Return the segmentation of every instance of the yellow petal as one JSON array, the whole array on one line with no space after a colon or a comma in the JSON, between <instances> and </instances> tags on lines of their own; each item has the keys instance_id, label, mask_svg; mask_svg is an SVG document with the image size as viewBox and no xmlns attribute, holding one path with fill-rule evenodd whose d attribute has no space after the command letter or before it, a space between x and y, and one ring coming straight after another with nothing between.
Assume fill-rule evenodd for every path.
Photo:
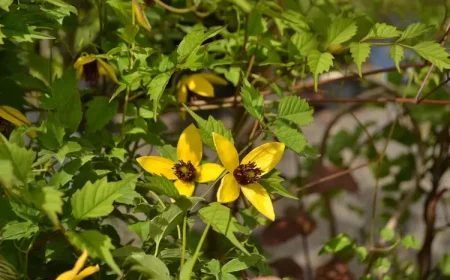
<instances>
[{"instance_id":1,"label":"yellow petal","mask_svg":"<svg viewBox=\"0 0 450 280\"><path fill-rule=\"evenodd\" d=\"M107 76L113 81L118 84L119 84L119 82L115 73L114 69L109 64L102 60L103 59L98 58L97 60L98 70L100 75L104 75Z\"/></svg>"},{"instance_id":2,"label":"yellow petal","mask_svg":"<svg viewBox=\"0 0 450 280\"><path fill-rule=\"evenodd\" d=\"M240 185L241 189L244 195L255 208L270 220L274 221L275 215L272 202L269 195L265 189L258 183L254 183L246 185Z\"/></svg>"},{"instance_id":3,"label":"yellow petal","mask_svg":"<svg viewBox=\"0 0 450 280\"><path fill-rule=\"evenodd\" d=\"M285 147L284 143L274 142L269 142L271 143L266 143L254 149L246 155L243 159L241 163L246 164L252 162L256 163L257 167L261 169L264 172L261 174L265 174L272 170L279 162L282 158Z\"/></svg>"},{"instance_id":4,"label":"yellow petal","mask_svg":"<svg viewBox=\"0 0 450 280\"><path fill-rule=\"evenodd\" d=\"M179 82L177 88L178 86L177 96L177 102L183 104L187 102L187 94L188 96L187 86L181 82ZM180 115L182 120L186 120L186 112L184 111L180 111Z\"/></svg>"},{"instance_id":5,"label":"yellow petal","mask_svg":"<svg viewBox=\"0 0 450 280\"><path fill-rule=\"evenodd\" d=\"M209 81L213 84L223 85L227 85L228 83L228 81L214 74L208 73L198 73L200 74L195 74L192 76L196 75L200 76L208 80Z\"/></svg>"},{"instance_id":6,"label":"yellow petal","mask_svg":"<svg viewBox=\"0 0 450 280\"><path fill-rule=\"evenodd\" d=\"M81 67L86 64L90 63L96 60L97 58L96 59L95 55L83 55L79 57L74 64L74 68L77 69Z\"/></svg>"},{"instance_id":7,"label":"yellow petal","mask_svg":"<svg viewBox=\"0 0 450 280\"><path fill-rule=\"evenodd\" d=\"M151 30L151 26L143 10L141 5L139 4L137 0L132 0L132 5L134 13L139 24L145 29L149 31Z\"/></svg>"},{"instance_id":8,"label":"yellow petal","mask_svg":"<svg viewBox=\"0 0 450 280\"><path fill-rule=\"evenodd\" d=\"M68 271L61 274L55 279L57 280L73 280L75 278L76 274L77 273L75 273L71 270L72 271Z\"/></svg>"},{"instance_id":9,"label":"yellow petal","mask_svg":"<svg viewBox=\"0 0 450 280\"><path fill-rule=\"evenodd\" d=\"M197 182L202 183L210 182L216 180L225 169L224 168L224 167L218 164L212 163L207 163L200 166L196 169L198 176L196 180Z\"/></svg>"},{"instance_id":10,"label":"yellow petal","mask_svg":"<svg viewBox=\"0 0 450 280\"><path fill-rule=\"evenodd\" d=\"M165 176L168 180L173 180L177 179L172 168L173 168L175 164L172 160L157 156L143 156L145 157L141 157L137 158L137 162L148 172L153 174Z\"/></svg>"},{"instance_id":11,"label":"yellow petal","mask_svg":"<svg viewBox=\"0 0 450 280\"><path fill-rule=\"evenodd\" d=\"M76 69L76 78L79 79L82 77L83 73L84 70L82 66L77 68Z\"/></svg>"},{"instance_id":12,"label":"yellow petal","mask_svg":"<svg viewBox=\"0 0 450 280\"><path fill-rule=\"evenodd\" d=\"M77 275L72 279L74 280L80 280L85 278L99 271L99 266L97 265L93 266L90 266L84 269Z\"/></svg>"},{"instance_id":13,"label":"yellow petal","mask_svg":"<svg viewBox=\"0 0 450 280\"><path fill-rule=\"evenodd\" d=\"M31 125L25 115L18 110L9 106L0 106L0 117L4 119L17 126L21 126L25 125L26 126Z\"/></svg>"},{"instance_id":14,"label":"yellow petal","mask_svg":"<svg viewBox=\"0 0 450 280\"><path fill-rule=\"evenodd\" d=\"M229 140L222 136L216 133L213 133L213 138L215 147L220 160L225 168L225 169L231 173L233 173L234 169L239 166L239 158L238 153L234 146Z\"/></svg>"},{"instance_id":15,"label":"yellow petal","mask_svg":"<svg viewBox=\"0 0 450 280\"><path fill-rule=\"evenodd\" d=\"M188 197L192 196L193 193L195 188L195 183L193 182L185 182L181 180L176 180L174 183L177 189L181 196L182 195Z\"/></svg>"},{"instance_id":16,"label":"yellow petal","mask_svg":"<svg viewBox=\"0 0 450 280\"><path fill-rule=\"evenodd\" d=\"M228 173L222 179L217 194L217 201L220 203L229 203L234 201L239 197L240 189L238 183L235 179L233 175Z\"/></svg>"},{"instance_id":17,"label":"yellow petal","mask_svg":"<svg viewBox=\"0 0 450 280\"><path fill-rule=\"evenodd\" d=\"M185 83L189 89L191 91L201 96L208 97L214 97L214 89L212 84L205 78L201 76L195 74L188 77L184 80Z\"/></svg>"},{"instance_id":18,"label":"yellow petal","mask_svg":"<svg viewBox=\"0 0 450 280\"><path fill-rule=\"evenodd\" d=\"M182 133L178 141L177 148L177 156L178 160L182 160L186 162L190 161L196 167L198 166L201 160L202 156L202 145L201 138L198 132L196 127L191 123Z\"/></svg>"}]
</instances>

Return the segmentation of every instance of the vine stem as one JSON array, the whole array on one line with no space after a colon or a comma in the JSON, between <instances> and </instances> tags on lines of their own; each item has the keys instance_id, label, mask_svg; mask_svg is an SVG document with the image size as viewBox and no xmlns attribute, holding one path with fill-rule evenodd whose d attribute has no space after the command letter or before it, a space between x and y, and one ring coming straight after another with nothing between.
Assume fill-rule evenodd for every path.
<instances>
[{"instance_id":1,"label":"vine stem","mask_svg":"<svg viewBox=\"0 0 450 280\"><path fill-rule=\"evenodd\" d=\"M174 13L183 14L191 12L194 12L197 8L201 1L197 1L194 5L188 8L179 8L173 7L167 4L160 0L153 0L155 3L167 10Z\"/></svg>"},{"instance_id":2,"label":"vine stem","mask_svg":"<svg viewBox=\"0 0 450 280\"><path fill-rule=\"evenodd\" d=\"M186 245L186 238L187 220L187 212L185 216L184 214L183 224L182 241L181 259L180 269L181 271L181 267L183 267L185 259Z\"/></svg>"}]
</instances>

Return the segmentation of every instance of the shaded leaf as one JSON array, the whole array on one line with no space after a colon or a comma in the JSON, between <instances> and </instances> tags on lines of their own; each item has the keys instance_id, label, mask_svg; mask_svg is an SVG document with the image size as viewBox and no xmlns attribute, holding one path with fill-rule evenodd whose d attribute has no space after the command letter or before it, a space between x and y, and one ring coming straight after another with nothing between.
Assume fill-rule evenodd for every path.
<instances>
[{"instance_id":1,"label":"shaded leaf","mask_svg":"<svg viewBox=\"0 0 450 280\"><path fill-rule=\"evenodd\" d=\"M148 178L149 182L141 185L159 194L165 195L171 198L176 199L180 197L180 195L178 191L173 182L162 176L153 176Z\"/></svg>"},{"instance_id":2,"label":"shaded leaf","mask_svg":"<svg viewBox=\"0 0 450 280\"><path fill-rule=\"evenodd\" d=\"M156 121L156 118L161 97L167 85L172 74L171 70L170 72L161 73L157 75L157 76L153 78L148 87L148 93L150 96L151 100L153 100L153 106L154 118Z\"/></svg>"},{"instance_id":3,"label":"shaded leaf","mask_svg":"<svg viewBox=\"0 0 450 280\"><path fill-rule=\"evenodd\" d=\"M126 259L124 265L132 264L131 270L137 271L147 276L151 279L164 280L171 280L170 274L168 269L164 263L160 259L156 257L151 255L147 255L143 253L134 253Z\"/></svg>"},{"instance_id":4,"label":"shaded leaf","mask_svg":"<svg viewBox=\"0 0 450 280\"><path fill-rule=\"evenodd\" d=\"M110 102L108 98L103 96L99 96L88 102L86 105L89 108L86 110L87 130L90 132L94 132L106 126L112 119L116 115L118 110L119 104L115 99Z\"/></svg>"},{"instance_id":5,"label":"shaded leaf","mask_svg":"<svg viewBox=\"0 0 450 280\"><path fill-rule=\"evenodd\" d=\"M243 100L243 104L248 113L254 117L261 123L264 121L264 116L263 112L264 108L264 99L262 94L251 85L248 81L249 80L244 80L242 90L241 88L241 93Z\"/></svg>"}]
</instances>

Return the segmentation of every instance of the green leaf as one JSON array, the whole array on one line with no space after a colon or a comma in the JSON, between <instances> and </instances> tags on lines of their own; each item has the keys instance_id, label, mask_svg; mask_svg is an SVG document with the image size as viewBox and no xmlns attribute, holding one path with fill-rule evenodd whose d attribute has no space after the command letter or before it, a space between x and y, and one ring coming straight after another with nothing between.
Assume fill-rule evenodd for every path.
<instances>
[{"instance_id":1,"label":"green leaf","mask_svg":"<svg viewBox=\"0 0 450 280\"><path fill-rule=\"evenodd\" d=\"M178 191L173 182L162 176L151 176L153 177L148 177L149 183L142 184L142 186L151 190L159 194L165 195L171 198L176 199L180 197L180 195Z\"/></svg>"},{"instance_id":2,"label":"green leaf","mask_svg":"<svg viewBox=\"0 0 450 280\"><path fill-rule=\"evenodd\" d=\"M187 210L192 204L189 200L183 197L178 200L174 203L170 204L162 213L152 219L150 225L150 230L149 234L151 238L155 241L158 247L161 241L176 228L176 226L180 224Z\"/></svg>"},{"instance_id":3,"label":"green leaf","mask_svg":"<svg viewBox=\"0 0 450 280\"><path fill-rule=\"evenodd\" d=\"M403 40L412 38L417 37L431 30L433 26L429 26L425 24L418 22L416 23L414 23L408 26L397 41L398 42L403 41Z\"/></svg>"},{"instance_id":4,"label":"green leaf","mask_svg":"<svg viewBox=\"0 0 450 280\"><path fill-rule=\"evenodd\" d=\"M172 74L172 71L168 71L170 72L161 73L157 75L157 76L153 78L148 87L148 93L150 96L151 100L153 100L153 108L154 118L156 122L156 117L157 115L159 102L164 91L169 81Z\"/></svg>"},{"instance_id":5,"label":"green leaf","mask_svg":"<svg viewBox=\"0 0 450 280\"><path fill-rule=\"evenodd\" d=\"M43 210L55 226L59 224L57 215L62 213L63 206L64 202L62 198L63 193L59 191L53 186L49 186L41 188L37 191L32 191L32 196L33 202L35 206Z\"/></svg>"},{"instance_id":6,"label":"green leaf","mask_svg":"<svg viewBox=\"0 0 450 280\"><path fill-rule=\"evenodd\" d=\"M233 259L228 262L224 265L223 266L221 270L222 273L229 273L241 271L247 269L252 266L254 266L257 262L261 260L261 256L257 255L254 255L250 256L242 256L236 259Z\"/></svg>"},{"instance_id":7,"label":"green leaf","mask_svg":"<svg viewBox=\"0 0 450 280\"><path fill-rule=\"evenodd\" d=\"M216 27L205 33L204 30L200 29L194 30L186 35L180 43L177 48L177 52L178 56L177 59L178 63L183 63L186 58L198 47L206 40L216 35L222 31L226 27Z\"/></svg>"},{"instance_id":8,"label":"green leaf","mask_svg":"<svg viewBox=\"0 0 450 280\"><path fill-rule=\"evenodd\" d=\"M5 225L1 231L0 232L0 240L19 240L23 238L29 239L31 236L39 231L39 227L31 222L29 221L24 222L12 221Z\"/></svg>"},{"instance_id":9,"label":"green leaf","mask_svg":"<svg viewBox=\"0 0 450 280\"><path fill-rule=\"evenodd\" d=\"M441 259L439 263L439 266L441 271L444 276L450 276L450 253L446 253Z\"/></svg>"},{"instance_id":10,"label":"green leaf","mask_svg":"<svg viewBox=\"0 0 450 280\"><path fill-rule=\"evenodd\" d=\"M216 259L213 259L206 263L205 269L206 267L206 272L215 276L217 280L218 278L219 280L219 275L221 271L221 266L220 262Z\"/></svg>"},{"instance_id":11,"label":"green leaf","mask_svg":"<svg viewBox=\"0 0 450 280\"><path fill-rule=\"evenodd\" d=\"M362 64L366 61L370 54L370 44L366 43L351 43L350 46L350 50L352 57L354 61L357 66L360 77L362 77Z\"/></svg>"},{"instance_id":12,"label":"green leaf","mask_svg":"<svg viewBox=\"0 0 450 280\"><path fill-rule=\"evenodd\" d=\"M86 110L87 130L89 132L94 132L101 129L107 125L117 113L119 104L115 99L110 104L108 97L103 96L99 96L88 102L86 105L89 108Z\"/></svg>"},{"instance_id":13,"label":"green leaf","mask_svg":"<svg viewBox=\"0 0 450 280\"><path fill-rule=\"evenodd\" d=\"M272 170L269 174L264 176L264 180L263 180L259 183L271 194L277 194L282 196L285 197L293 199L298 199L298 198L283 187L281 183L285 180L279 176L280 172L276 170Z\"/></svg>"},{"instance_id":14,"label":"green leaf","mask_svg":"<svg viewBox=\"0 0 450 280\"><path fill-rule=\"evenodd\" d=\"M433 64L441 71L444 69L450 69L450 62L449 55L441 45L435 42L425 41L427 42L421 42L412 47L420 56L429 61Z\"/></svg>"},{"instance_id":15,"label":"green leaf","mask_svg":"<svg viewBox=\"0 0 450 280\"><path fill-rule=\"evenodd\" d=\"M368 254L368 252L366 248L362 246L360 246L355 248L355 252L357 256L359 261L361 262L365 260L367 258Z\"/></svg>"},{"instance_id":16,"label":"green leaf","mask_svg":"<svg viewBox=\"0 0 450 280\"><path fill-rule=\"evenodd\" d=\"M94 258L99 258L106 262L109 266L116 274L121 275L121 271L119 267L114 260L112 255L111 250L115 249L114 245L111 243L111 239L107 236L103 234L96 230L87 230L80 233L76 233L72 231L67 231L66 233L70 242L76 247L82 250L87 250L90 256Z\"/></svg>"},{"instance_id":17,"label":"green leaf","mask_svg":"<svg viewBox=\"0 0 450 280\"><path fill-rule=\"evenodd\" d=\"M369 39L384 39L396 37L400 36L401 33L402 35L402 32L397 30L395 26L388 25L384 23L376 23L369 32L361 41L363 41Z\"/></svg>"},{"instance_id":18,"label":"green leaf","mask_svg":"<svg viewBox=\"0 0 450 280\"><path fill-rule=\"evenodd\" d=\"M419 249L420 247L420 242L415 236L411 235L406 235L401 241L404 247L408 249L410 248L415 249Z\"/></svg>"},{"instance_id":19,"label":"green leaf","mask_svg":"<svg viewBox=\"0 0 450 280\"><path fill-rule=\"evenodd\" d=\"M385 257L381 257L377 259L376 260L374 264L374 270L378 273L383 274L387 273L390 269L391 267L391 263L389 259Z\"/></svg>"},{"instance_id":20,"label":"green leaf","mask_svg":"<svg viewBox=\"0 0 450 280\"><path fill-rule=\"evenodd\" d=\"M307 141L301 132L294 126L288 124L280 120L276 120L271 127L271 131L280 142L284 143L287 147L295 152L300 155L302 155L307 143Z\"/></svg>"},{"instance_id":21,"label":"green leaf","mask_svg":"<svg viewBox=\"0 0 450 280\"><path fill-rule=\"evenodd\" d=\"M0 216L0 230L9 222L17 219L18 218L14 212L8 198L0 196L0 213L2 213ZM0 169L1 171L1 166Z\"/></svg>"},{"instance_id":22,"label":"green leaf","mask_svg":"<svg viewBox=\"0 0 450 280\"><path fill-rule=\"evenodd\" d=\"M234 234L236 232L247 233L245 228L240 225L237 220L233 217L229 208L220 204L221 203L214 202L205 207L201 208L198 212L201 219L206 223L211 223L211 225L215 231L222 234L235 246L243 252L248 255L250 255L248 251L245 248L238 240Z\"/></svg>"},{"instance_id":23,"label":"green leaf","mask_svg":"<svg viewBox=\"0 0 450 280\"><path fill-rule=\"evenodd\" d=\"M134 253L125 260L124 265L128 265L132 264L130 270L137 271L149 277L148 279L163 280L171 280L170 273L168 269L164 263L160 259L156 257L151 255L147 255L144 253Z\"/></svg>"},{"instance_id":24,"label":"green leaf","mask_svg":"<svg viewBox=\"0 0 450 280\"><path fill-rule=\"evenodd\" d=\"M58 23L62 25L63 23L63 19L68 16L72 13L76 15L77 13L77 9L73 6L61 0L46 0L45 2L49 3L54 5L54 7L48 8L43 7L45 6L41 6L40 9L46 13L49 16L55 19Z\"/></svg>"},{"instance_id":25,"label":"green leaf","mask_svg":"<svg viewBox=\"0 0 450 280\"><path fill-rule=\"evenodd\" d=\"M89 180L83 188L75 192L71 199L73 215L76 219L81 220L99 217L107 215L114 209L112 203L122 195L121 189L124 188L139 177L139 173L138 175L132 176L120 181L108 183L106 177L93 183L92 184Z\"/></svg>"},{"instance_id":26,"label":"green leaf","mask_svg":"<svg viewBox=\"0 0 450 280\"><path fill-rule=\"evenodd\" d=\"M81 102L79 93L77 89L78 87L78 81L76 78L74 69L71 67L65 71L60 79L55 80L53 84L52 89L53 100L56 106L56 112L55 116L58 121L73 132L77 130L78 126L81 121L82 117Z\"/></svg>"},{"instance_id":27,"label":"green leaf","mask_svg":"<svg viewBox=\"0 0 450 280\"><path fill-rule=\"evenodd\" d=\"M337 45L345 42L349 40L356 35L357 29L358 29L356 23L353 19L340 18L333 20L331 24L328 29L327 40L327 46Z\"/></svg>"},{"instance_id":28,"label":"green leaf","mask_svg":"<svg viewBox=\"0 0 450 280\"><path fill-rule=\"evenodd\" d=\"M264 108L264 100L263 95L261 95L259 91L254 88L248 81L249 80L244 80L243 85L241 90L241 94L243 99L243 104L248 113L254 117L261 123L264 121L264 116L263 112Z\"/></svg>"},{"instance_id":29,"label":"green leaf","mask_svg":"<svg viewBox=\"0 0 450 280\"><path fill-rule=\"evenodd\" d=\"M2 141L2 144L0 144L0 159L2 167L6 169L0 171L0 179L6 187L11 187L11 183L12 184L18 183L18 179L24 186L27 182L27 176L31 169L34 160L36 156L34 152L25 148L20 147L16 144L10 143L1 135L0 141Z\"/></svg>"},{"instance_id":30,"label":"green leaf","mask_svg":"<svg viewBox=\"0 0 450 280\"><path fill-rule=\"evenodd\" d=\"M340 233L339 235L327 241L319 251L319 255L323 254L324 253L334 254L342 251L348 248L352 245L353 245L353 242L348 235L344 233Z\"/></svg>"},{"instance_id":31,"label":"green leaf","mask_svg":"<svg viewBox=\"0 0 450 280\"><path fill-rule=\"evenodd\" d=\"M322 53L316 50L312 50L309 54L307 58L308 58L308 65L314 77L314 87L316 92L318 88L318 76L324 72L326 72L333 66L333 62L334 56L327 52L323 53Z\"/></svg>"},{"instance_id":32,"label":"green leaf","mask_svg":"<svg viewBox=\"0 0 450 280\"><path fill-rule=\"evenodd\" d=\"M171 160L175 162L178 161L177 156L177 149L171 145L170 145L166 144L168 145L158 146L157 149L158 153L163 157Z\"/></svg>"},{"instance_id":33,"label":"green leaf","mask_svg":"<svg viewBox=\"0 0 450 280\"><path fill-rule=\"evenodd\" d=\"M401 72L401 69L399 65L404 56L404 49L402 46L396 45L392 45L390 48L390 55L395 64L396 67L399 72Z\"/></svg>"},{"instance_id":34,"label":"green leaf","mask_svg":"<svg viewBox=\"0 0 450 280\"><path fill-rule=\"evenodd\" d=\"M7 12L9 12L9 7L13 2L13 0L0 0L0 8L6 11Z\"/></svg>"},{"instance_id":35,"label":"green leaf","mask_svg":"<svg viewBox=\"0 0 450 280\"><path fill-rule=\"evenodd\" d=\"M294 55L295 56L301 56L305 57L313 50L317 50L318 46L318 42L315 35L311 33L307 32L296 32L290 39L288 43L288 49L289 53Z\"/></svg>"},{"instance_id":36,"label":"green leaf","mask_svg":"<svg viewBox=\"0 0 450 280\"><path fill-rule=\"evenodd\" d=\"M309 105L305 100L295 96L281 97L278 107L278 118L284 119L303 126L311 124L313 121L313 108L309 106Z\"/></svg>"},{"instance_id":37,"label":"green leaf","mask_svg":"<svg viewBox=\"0 0 450 280\"><path fill-rule=\"evenodd\" d=\"M215 151L215 147L212 135L213 132L223 136L231 142L234 143L233 137L231 131L225 127L222 121L214 119L212 116L209 116L208 120L205 120L195 113L190 108L183 104L184 107L187 111L194 119L197 123L199 133L202 139L202 142L209 146L213 150Z\"/></svg>"},{"instance_id":38,"label":"green leaf","mask_svg":"<svg viewBox=\"0 0 450 280\"><path fill-rule=\"evenodd\" d=\"M149 234L150 228L150 221L142 221L144 222L139 222L129 225L128 228L136 233L143 242L145 242Z\"/></svg>"},{"instance_id":39,"label":"green leaf","mask_svg":"<svg viewBox=\"0 0 450 280\"><path fill-rule=\"evenodd\" d=\"M395 231L392 229L384 228L380 230L380 236L386 241L391 241L395 236Z\"/></svg>"},{"instance_id":40,"label":"green leaf","mask_svg":"<svg viewBox=\"0 0 450 280\"><path fill-rule=\"evenodd\" d=\"M120 84L120 85L114 92L110 98L109 101L110 103L113 100L122 92L127 88L127 85L125 84Z\"/></svg>"},{"instance_id":41,"label":"green leaf","mask_svg":"<svg viewBox=\"0 0 450 280\"><path fill-rule=\"evenodd\" d=\"M267 24L261 13L256 11L252 11L248 16L247 29L247 35L250 36L257 36L266 32L267 30Z\"/></svg>"}]
</instances>

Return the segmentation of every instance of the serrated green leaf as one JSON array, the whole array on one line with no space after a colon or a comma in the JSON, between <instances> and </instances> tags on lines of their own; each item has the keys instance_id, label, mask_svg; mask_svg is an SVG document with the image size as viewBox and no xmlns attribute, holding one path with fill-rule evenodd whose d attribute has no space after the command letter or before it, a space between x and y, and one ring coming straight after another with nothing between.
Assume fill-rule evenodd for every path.
<instances>
[{"instance_id":1,"label":"serrated green leaf","mask_svg":"<svg viewBox=\"0 0 450 280\"><path fill-rule=\"evenodd\" d=\"M352 245L353 245L353 242L348 235L344 233L340 233L339 235L327 241L319 251L319 255L324 254L322 253L334 254L342 251L348 248Z\"/></svg>"},{"instance_id":2,"label":"serrated green leaf","mask_svg":"<svg viewBox=\"0 0 450 280\"><path fill-rule=\"evenodd\" d=\"M291 193L285 188L284 188L281 183L285 180L279 176L280 172L276 170L271 171L268 175L264 176L264 179L259 183L271 194L277 194L282 196L285 197L293 199L298 199L296 196Z\"/></svg>"},{"instance_id":3,"label":"serrated green leaf","mask_svg":"<svg viewBox=\"0 0 450 280\"><path fill-rule=\"evenodd\" d=\"M395 231L391 229L385 228L384 228L380 230L380 236L386 241L391 241L395 236Z\"/></svg>"},{"instance_id":4,"label":"serrated green leaf","mask_svg":"<svg viewBox=\"0 0 450 280\"><path fill-rule=\"evenodd\" d=\"M37 191L31 191L32 196L32 200L36 207L42 209L46 214L55 226L59 224L57 215L62 214L62 210L64 202L62 198L63 194L62 192L58 191L55 187L51 186L47 186L42 188Z\"/></svg>"},{"instance_id":5,"label":"serrated green leaf","mask_svg":"<svg viewBox=\"0 0 450 280\"><path fill-rule=\"evenodd\" d=\"M71 200L73 215L76 219L81 220L104 216L110 213L113 209L112 203L122 195L121 189L125 187L133 181L137 179L140 175L134 175L120 181L114 182L107 182L107 178L100 179L93 183L92 184L89 180L84 187L76 192L72 197Z\"/></svg>"},{"instance_id":6,"label":"serrated green leaf","mask_svg":"<svg viewBox=\"0 0 450 280\"><path fill-rule=\"evenodd\" d=\"M108 124L117 113L119 104L116 100L109 102L108 98L104 96L99 96L88 102L86 105L89 108L86 110L87 132L94 132L103 128Z\"/></svg>"},{"instance_id":7,"label":"serrated green leaf","mask_svg":"<svg viewBox=\"0 0 450 280\"><path fill-rule=\"evenodd\" d=\"M130 230L135 232L144 243L149 235L150 229L150 221L142 221L144 222L139 222L129 225L128 226L128 227Z\"/></svg>"},{"instance_id":8,"label":"serrated green leaf","mask_svg":"<svg viewBox=\"0 0 450 280\"><path fill-rule=\"evenodd\" d=\"M431 30L433 26L429 26L425 24L418 22L416 23L410 24L405 30L397 41L398 42L403 41L403 40L412 38L417 37Z\"/></svg>"},{"instance_id":9,"label":"serrated green leaf","mask_svg":"<svg viewBox=\"0 0 450 280\"><path fill-rule=\"evenodd\" d=\"M0 181L8 187L8 188L12 187L12 184L17 184L21 181L21 185L25 185L27 181L27 176L31 169L34 160L36 156L34 152L25 148L20 147L13 143L9 143L2 134L0 140L3 144L0 144L0 160L4 169L0 173Z\"/></svg>"},{"instance_id":10,"label":"serrated green leaf","mask_svg":"<svg viewBox=\"0 0 450 280\"><path fill-rule=\"evenodd\" d=\"M350 46L350 50L352 57L354 61L357 66L360 77L362 77L362 64L366 61L370 54L370 44L366 43L351 43Z\"/></svg>"},{"instance_id":11,"label":"serrated green leaf","mask_svg":"<svg viewBox=\"0 0 450 280\"><path fill-rule=\"evenodd\" d=\"M411 235L406 235L401 241L404 247L408 249L410 248L415 249L419 249L420 247L420 242L415 236Z\"/></svg>"},{"instance_id":12,"label":"serrated green leaf","mask_svg":"<svg viewBox=\"0 0 450 280\"><path fill-rule=\"evenodd\" d=\"M177 157L177 149L171 145L165 145L157 147L157 149L158 153L163 157L171 160L175 162L178 160Z\"/></svg>"},{"instance_id":13,"label":"serrated green leaf","mask_svg":"<svg viewBox=\"0 0 450 280\"><path fill-rule=\"evenodd\" d=\"M271 131L277 138L280 142L284 143L287 147L295 152L300 155L304 155L302 153L306 146L307 142L302 133L292 126L288 124L281 121L276 121L271 127Z\"/></svg>"},{"instance_id":14,"label":"serrated green leaf","mask_svg":"<svg viewBox=\"0 0 450 280\"><path fill-rule=\"evenodd\" d=\"M307 62L311 72L313 74L314 78L314 88L316 92L318 88L318 79L319 75L325 72L329 71L330 67L334 66L333 65L333 60L334 58L332 54L328 52L322 53L316 50L312 50L309 54L307 58L308 58L308 62Z\"/></svg>"},{"instance_id":15,"label":"serrated green leaf","mask_svg":"<svg viewBox=\"0 0 450 280\"><path fill-rule=\"evenodd\" d=\"M149 182L141 185L159 194L165 195L171 198L176 199L180 197L180 195L178 191L173 182L162 176L153 176L148 178Z\"/></svg>"},{"instance_id":16,"label":"serrated green leaf","mask_svg":"<svg viewBox=\"0 0 450 280\"><path fill-rule=\"evenodd\" d=\"M248 113L254 117L261 123L264 121L264 112L263 114L264 106L264 100L263 95L261 95L259 91L254 88L248 81L249 80L244 80L243 85L241 89L241 93L243 100L243 104Z\"/></svg>"},{"instance_id":17,"label":"serrated green leaf","mask_svg":"<svg viewBox=\"0 0 450 280\"><path fill-rule=\"evenodd\" d=\"M280 118L303 126L311 124L313 121L313 108L309 106L309 105L305 100L295 96L281 97L278 107L278 118Z\"/></svg>"},{"instance_id":18,"label":"serrated green leaf","mask_svg":"<svg viewBox=\"0 0 450 280\"><path fill-rule=\"evenodd\" d=\"M400 36L403 33L394 26L388 25L384 23L376 23L369 32L362 40L363 41L369 39L383 39L392 38Z\"/></svg>"},{"instance_id":19,"label":"serrated green leaf","mask_svg":"<svg viewBox=\"0 0 450 280\"><path fill-rule=\"evenodd\" d=\"M212 116L209 116L208 120L205 120L198 115L190 109L185 105L183 104L188 113L192 116L197 123L198 127L198 131L202 139L202 142L209 146L212 150L216 151L212 135L213 131L214 132L223 136L231 142L234 143L233 137L231 131L225 127L222 121L214 119Z\"/></svg>"},{"instance_id":20,"label":"serrated green leaf","mask_svg":"<svg viewBox=\"0 0 450 280\"><path fill-rule=\"evenodd\" d=\"M232 216L229 208L220 204L221 203L214 202L205 207L201 208L198 212L201 219L206 223L211 223L211 225L215 231L222 234L235 246L243 252L248 255L250 255L248 251L245 248L238 240L234 234L236 232L242 232L245 228L240 225L236 219Z\"/></svg>"},{"instance_id":21,"label":"serrated green leaf","mask_svg":"<svg viewBox=\"0 0 450 280\"><path fill-rule=\"evenodd\" d=\"M346 42L356 35L357 29L358 29L356 23L353 19L341 18L333 20L331 24L328 29L327 40L327 46L330 46L340 44Z\"/></svg>"},{"instance_id":22,"label":"serrated green leaf","mask_svg":"<svg viewBox=\"0 0 450 280\"><path fill-rule=\"evenodd\" d=\"M126 259L124 263L125 266L132 264L130 270L137 271L149 277L148 279L167 280L171 280L170 273L168 269L164 263L160 259L156 257L151 255L147 255L144 253L134 253Z\"/></svg>"},{"instance_id":23,"label":"serrated green leaf","mask_svg":"<svg viewBox=\"0 0 450 280\"><path fill-rule=\"evenodd\" d=\"M399 72L401 72L400 63L404 56L404 49L402 46L396 45L392 45L390 48L390 55L395 64L396 67Z\"/></svg>"},{"instance_id":24,"label":"serrated green leaf","mask_svg":"<svg viewBox=\"0 0 450 280\"><path fill-rule=\"evenodd\" d=\"M421 42L412 47L420 56L429 61L434 65L441 71L444 69L450 69L450 62L449 55L441 45L435 42L425 41L427 42Z\"/></svg>"},{"instance_id":25,"label":"serrated green leaf","mask_svg":"<svg viewBox=\"0 0 450 280\"><path fill-rule=\"evenodd\" d=\"M311 33L307 32L296 32L290 39L288 45L288 49L289 53L298 56L302 56L306 57L309 53L309 52L313 50L317 50L318 46L318 42L315 35Z\"/></svg>"},{"instance_id":26,"label":"serrated green leaf","mask_svg":"<svg viewBox=\"0 0 450 280\"><path fill-rule=\"evenodd\" d=\"M117 275L122 275L121 271L119 267L114 260L112 255L111 250L115 249L114 245L111 243L111 239L107 236L103 234L96 230L87 230L80 233L76 233L72 231L67 231L66 234L69 240L73 245L81 250L87 250L90 256L94 258L99 258L106 262L109 266Z\"/></svg>"},{"instance_id":27,"label":"serrated green leaf","mask_svg":"<svg viewBox=\"0 0 450 280\"><path fill-rule=\"evenodd\" d=\"M0 8L6 11L7 12L9 12L9 7L13 2L13 0L0 0Z\"/></svg>"},{"instance_id":28,"label":"serrated green leaf","mask_svg":"<svg viewBox=\"0 0 450 280\"><path fill-rule=\"evenodd\" d=\"M178 46L176 51L178 55L177 60L178 63L183 63L186 58L198 47L206 40L210 38L215 36L222 31L226 27L217 27L205 32L201 29L194 30L185 36Z\"/></svg>"},{"instance_id":29,"label":"serrated green leaf","mask_svg":"<svg viewBox=\"0 0 450 280\"><path fill-rule=\"evenodd\" d=\"M156 120L157 115L158 111L159 102L172 74L172 71L169 72L161 73L157 75L157 76L153 78L148 87L148 93L150 96L151 100L153 100L153 107L154 119Z\"/></svg>"},{"instance_id":30,"label":"serrated green leaf","mask_svg":"<svg viewBox=\"0 0 450 280\"><path fill-rule=\"evenodd\" d=\"M31 222L29 221L23 222L13 221L8 223L7 223L0 232L0 240L19 240L23 238L29 238L34 234L39 231L39 227Z\"/></svg>"},{"instance_id":31,"label":"serrated green leaf","mask_svg":"<svg viewBox=\"0 0 450 280\"><path fill-rule=\"evenodd\" d=\"M76 131L81 121L82 117L81 103L80 96L78 90L78 81L75 75L75 70L71 67L65 71L60 79L55 80L52 86L52 90L53 100L56 106L56 111L55 116L57 120L71 131Z\"/></svg>"}]
</instances>

